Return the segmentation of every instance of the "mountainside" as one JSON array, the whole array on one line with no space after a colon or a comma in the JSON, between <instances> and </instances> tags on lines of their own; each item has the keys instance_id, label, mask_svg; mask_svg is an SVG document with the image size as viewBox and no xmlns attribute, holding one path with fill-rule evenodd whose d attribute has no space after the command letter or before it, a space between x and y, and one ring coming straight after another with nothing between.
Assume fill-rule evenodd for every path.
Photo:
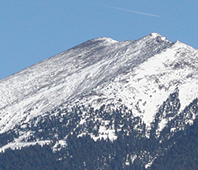
<instances>
[{"instance_id":1,"label":"mountainside","mask_svg":"<svg viewBox=\"0 0 198 170\"><path fill-rule=\"evenodd\" d=\"M119 42L109 38L99 38L88 41L25 69L0 81L0 160L4 162L0 167L2 169L105 169L182 169L184 161L186 169L197 169L198 165L197 156L198 152L195 146L197 132L198 98L198 50L178 41L172 43L156 32L137 40ZM178 163L171 162L170 157L178 161ZM29 166L34 163L35 167ZM167 162L171 165L163 164ZM186 152L182 153L187 147Z\"/></svg>"}]
</instances>

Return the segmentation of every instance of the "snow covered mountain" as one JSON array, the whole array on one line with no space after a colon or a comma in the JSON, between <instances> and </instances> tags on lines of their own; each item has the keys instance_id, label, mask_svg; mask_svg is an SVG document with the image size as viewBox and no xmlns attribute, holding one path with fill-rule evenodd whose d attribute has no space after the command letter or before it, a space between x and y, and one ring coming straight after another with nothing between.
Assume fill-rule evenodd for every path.
<instances>
[{"instance_id":1,"label":"snow covered mountain","mask_svg":"<svg viewBox=\"0 0 198 170\"><path fill-rule=\"evenodd\" d=\"M75 47L25 69L0 81L0 140L2 141L0 145L0 151L4 152L8 149L22 149L23 147L34 146L38 144L43 146L49 145L55 154L71 147L70 139L77 141L89 137L93 144L104 140L108 143L114 144L120 141L125 141L123 145L134 149L124 151L120 167L124 169L129 168L150 168L154 161L173 147L175 143L175 137L179 133L184 132L187 127L193 126L197 117L198 75L198 50L191 47L178 41L174 42L170 42L164 37L156 33L153 33L137 40L119 42L109 38L99 38L90 40ZM103 165L98 165L102 169L110 169L110 164L103 160ZM145 143L156 143L152 150L145 146ZM111 160L115 160L116 156L112 153L106 157ZM63 155L58 160L68 160L67 156ZM127 142L128 137L133 137L132 143ZM88 163L84 160L82 166L86 167ZM142 147L136 143L144 141ZM79 164L77 169L81 169Z\"/></svg>"}]
</instances>

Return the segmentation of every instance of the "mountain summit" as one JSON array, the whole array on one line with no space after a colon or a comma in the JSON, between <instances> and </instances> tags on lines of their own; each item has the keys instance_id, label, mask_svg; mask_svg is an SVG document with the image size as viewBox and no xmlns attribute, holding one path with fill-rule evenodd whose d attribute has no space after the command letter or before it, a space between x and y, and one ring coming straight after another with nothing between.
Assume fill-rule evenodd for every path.
<instances>
[{"instance_id":1,"label":"mountain summit","mask_svg":"<svg viewBox=\"0 0 198 170\"><path fill-rule=\"evenodd\" d=\"M110 38L103 37L87 41L77 46L25 69L0 81L0 145L1 157L19 154L21 160L16 160L18 169L25 169L31 164L29 159L25 162L26 166L20 165L24 153L43 154L47 147L48 154L54 156L45 158L45 161L54 162L52 169L60 167L74 169L161 169L159 162L172 152L172 148L177 147L176 143L191 133L191 129L196 129L198 108L197 104L198 88L198 50L178 41L170 42L164 37L157 33L153 33L137 40L119 42ZM36 160L38 169L46 169L41 160L39 165ZM8 160L3 166L12 168ZM35 148L40 151L35 153ZM193 166L198 166L195 162Z\"/></svg>"}]
</instances>

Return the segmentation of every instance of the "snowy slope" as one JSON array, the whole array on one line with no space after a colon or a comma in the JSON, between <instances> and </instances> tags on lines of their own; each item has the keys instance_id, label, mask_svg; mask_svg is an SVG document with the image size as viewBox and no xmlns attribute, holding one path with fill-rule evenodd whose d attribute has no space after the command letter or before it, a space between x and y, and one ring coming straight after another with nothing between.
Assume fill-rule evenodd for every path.
<instances>
[{"instance_id":1,"label":"snowy slope","mask_svg":"<svg viewBox=\"0 0 198 170\"><path fill-rule=\"evenodd\" d=\"M168 98L171 93L178 91L181 105L180 112L198 96L198 76L197 72L198 62L198 51L178 41L173 43L168 40L157 33L153 33L137 40L120 42L105 37L91 40L77 46L23 70L0 81L0 133L3 133L13 128L18 124L27 123L35 117L41 116L60 105L70 108L76 105L90 105L95 108L99 108L104 104L113 104L117 107L124 105L131 109L134 116L140 116L149 130L160 105ZM90 134L96 140L106 133L106 137L110 135L112 140L117 139L113 130L106 129L105 126L101 126L99 130L101 136L96 137ZM167 123L166 120L161 120L158 131L161 131ZM79 125L86 123L86 119L82 116ZM27 137L28 133L22 135Z\"/></svg>"}]
</instances>

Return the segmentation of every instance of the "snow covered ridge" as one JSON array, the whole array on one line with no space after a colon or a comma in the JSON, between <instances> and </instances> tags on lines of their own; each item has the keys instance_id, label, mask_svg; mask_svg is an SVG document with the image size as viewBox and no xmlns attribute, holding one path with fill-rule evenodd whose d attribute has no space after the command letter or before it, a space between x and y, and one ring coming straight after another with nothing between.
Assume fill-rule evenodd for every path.
<instances>
[{"instance_id":1,"label":"snow covered ridge","mask_svg":"<svg viewBox=\"0 0 198 170\"><path fill-rule=\"evenodd\" d=\"M197 72L198 64L198 51L178 41L174 43L170 42L164 37L156 33L153 33L137 40L119 42L109 38L99 38L88 41L57 55L25 69L0 81L0 133L4 133L13 128L17 125L27 123L36 117L48 112L58 106L63 105L69 109L77 105L91 106L98 110L103 104L114 104L116 109L117 106L124 105L131 109L134 116L141 117L149 132L149 130L156 114L159 108L172 92L173 94L177 88L181 105L180 112L198 96L198 76ZM111 135L115 132L112 130L105 134L101 132L105 129L105 121L103 126L100 127L101 135L112 136L112 141L117 137ZM167 122L163 120L160 120L158 129L159 133L165 126ZM82 118L81 123L87 120ZM94 140L101 137L97 137L93 136Z\"/></svg>"}]
</instances>

